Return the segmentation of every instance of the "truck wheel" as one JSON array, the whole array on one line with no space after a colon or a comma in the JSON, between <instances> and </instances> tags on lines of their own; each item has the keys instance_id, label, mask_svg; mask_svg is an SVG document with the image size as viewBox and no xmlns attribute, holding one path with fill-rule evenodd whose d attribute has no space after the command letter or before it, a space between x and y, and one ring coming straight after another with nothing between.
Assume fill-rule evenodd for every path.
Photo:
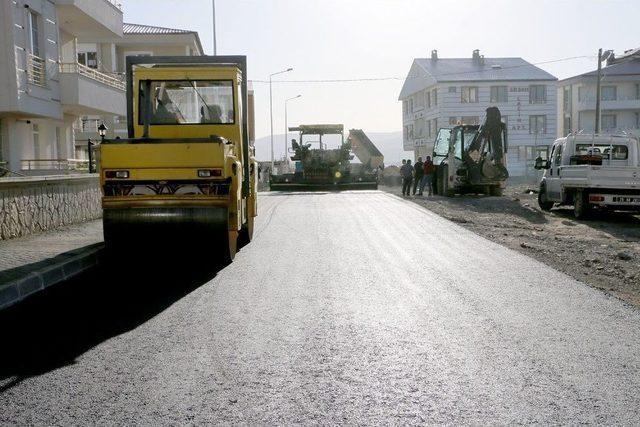
<instances>
[{"instance_id":1,"label":"truck wheel","mask_svg":"<svg viewBox=\"0 0 640 427\"><path fill-rule=\"evenodd\" d=\"M554 202L550 201L547 199L546 190L544 186L541 186L538 195L538 203L540 208L544 211L550 211L553 206L554 206Z\"/></svg>"},{"instance_id":2,"label":"truck wheel","mask_svg":"<svg viewBox=\"0 0 640 427\"><path fill-rule=\"evenodd\" d=\"M493 186L491 187L490 188L489 195L495 197L502 197L503 195L503 188L502 188L499 186Z\"/></svg>"},{"instance_id":3,"label":"truck wheel","mask_svg":"<svg viewBox=\"0 0 640 427\"><path fill-rule=\"evenodd\" d=\"M575 218L580 219L584 219L588 217L590 212L590 206L588 202L588 194L584 191L576 191L574 198L574 214Z\"/></svg>"},{"instance_id":4,"label":"truck wheel","mask_svg":"<svg viewBox=\"0 0 640 427\"><path fill-rule=\"evenodd\" d=\"M441 180L442 184L441 185L441 191L442 189L441 195L445 196L446 197L453 197L455 193L454 194L454 190L450 188L449 184L448 175L448 165L445 165L442 169Z\"/></svg>"}]
</instances>

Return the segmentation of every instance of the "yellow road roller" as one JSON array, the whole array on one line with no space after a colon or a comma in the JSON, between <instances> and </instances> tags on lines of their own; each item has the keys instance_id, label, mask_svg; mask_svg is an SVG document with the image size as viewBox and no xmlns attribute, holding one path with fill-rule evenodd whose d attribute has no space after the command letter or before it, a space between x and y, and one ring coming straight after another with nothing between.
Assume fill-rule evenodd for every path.
<instances>
[{"instance_id":1,"label":"yellow road roller","mask_svg":"<svg viewBox=\"0 0 640 427\"><path fill-rule=\"evenodd\" d=\"M99 159L105 244L110 253L143 245L150 250L182 251L194 247L205 248L208 253L214 253L221 262L232 262L238 247L251 242L257 208L257 166L253 144L250 140L250 105L247 88L246 56L127 57L126 67L128 138L104 139L100 145Z\"/></svg>"}]
</instances>

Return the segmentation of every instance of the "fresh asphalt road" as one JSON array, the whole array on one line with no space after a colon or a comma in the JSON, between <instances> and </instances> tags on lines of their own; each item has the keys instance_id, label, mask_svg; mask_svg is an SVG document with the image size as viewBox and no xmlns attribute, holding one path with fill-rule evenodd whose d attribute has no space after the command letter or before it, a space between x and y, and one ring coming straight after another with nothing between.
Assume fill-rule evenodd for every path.
<instances>
[{"instance_id":1,"label":"fresh asphalt road","mask_svg":"<svg viewBox=\"0 0 640 427\"><path fill-rule=\"evenodd\" d=\"M383 192L263 194L255 240L238 254L234 263L214 275L187 274L195 266L128 259L45 293L1 315L0 424L124 424L245 423L249 424L336 423L363 424L448 423L452 424L559 423L636 424L640 418L640 312L531 259L486 240L411 203ZM130 268L138 270L138 279L120 277L118 271Z\"/></svg>"}]
</instances>

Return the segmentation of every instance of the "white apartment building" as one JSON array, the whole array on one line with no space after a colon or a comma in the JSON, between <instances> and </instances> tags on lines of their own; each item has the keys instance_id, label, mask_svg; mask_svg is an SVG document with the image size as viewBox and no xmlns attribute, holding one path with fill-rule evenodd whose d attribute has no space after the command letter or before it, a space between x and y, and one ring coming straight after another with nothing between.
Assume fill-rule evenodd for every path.
<instances>
[{"instance_id":1,"label":"white apartment building","mask_svg":"<svg viewBox=\"0 0 640 427\"><path fill-rule=\"evenodd\" d=\"M96 40L122 37L122 10L111 0L3 0L0 4L0 30L3 35L0 46L0 160L6 169L25 174L42 174L68 167L74 157L73 140L73 122L81 114L122 114L125 110L124 87L122 80L108 73L102 73L78 63L78 39L91 37Z\"/></svg>"},{"instance_id":2,"label":"white apartment building","mask_svg":"<svg viewBox=\"0 0 640 427\"><path fill-rule=\"evenodd\" d=\"M124 76L125 58L130 55L199 55L203 53L197 32L123 23L123 13L115 0L0 0L0 30L3 36L0 40L0 169L0 177L7 169L17 174L42 175L86 168L87 137L98 138L93 132L103 119L112 132L122 131L126 108Z\"/></svg>"},{"instance_id":3,"label":"white apartment building","mask_svg":"<svg viewBox=\"0 0 640 427\"><path fill-rule=\"evenodd\" d=\"M607 62L607 66L601 69L601 132L611 133L625 132L640 135L640 49L634 49L617 58L612 56ZM571 132L583 131L587 133L593 132L595 128L595 114L597 71L593 71L559 81L558 88L558 121L560 125L558 131L558 136L565 136Z\"/></svg>"},{"instance_id":4,"label":"white apartment building","mask_svg":"<svg viewBox=\"0 0 640 427\"><path fill-rule=\"evenodd\" d=\"M490 106L498 106L508 129L508 166L511 176L534 175L533 162L538 155L544 156L556 136L557 105L556 96L556 77L520 58L484 58L476 49L470 58L439 58L435 49L429 58L418 58L414 60L399 96L403 106L403 145L405 151L414 151L414 157L431 155L438 129L450 127L460 123L479 124L483 122L486 109Z\"/></svg>"}]
</instances>

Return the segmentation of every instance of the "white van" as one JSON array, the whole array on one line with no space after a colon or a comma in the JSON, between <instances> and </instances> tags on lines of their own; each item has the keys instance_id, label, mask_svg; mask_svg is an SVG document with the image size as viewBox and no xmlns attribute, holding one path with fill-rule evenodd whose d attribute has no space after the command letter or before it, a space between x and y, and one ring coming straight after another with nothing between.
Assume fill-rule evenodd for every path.
<instances>
[{"instance_id":1,"label":"white van","mask_svg":"<svg viewBox=\"0 0 640 427\"><path fill-rule=\"evenodd\" d=\"M582 218L588 215L594 207L615 210L640 210L640 192L639 141L637 137L629 135L571 134L566 137L557 139L554 143L548 160L536 159L535 169L545 169L540 185L538 200L539 206L544 210L550 210L555 204L574 205L575 218Z\"/></svg>"}]
</instances>

